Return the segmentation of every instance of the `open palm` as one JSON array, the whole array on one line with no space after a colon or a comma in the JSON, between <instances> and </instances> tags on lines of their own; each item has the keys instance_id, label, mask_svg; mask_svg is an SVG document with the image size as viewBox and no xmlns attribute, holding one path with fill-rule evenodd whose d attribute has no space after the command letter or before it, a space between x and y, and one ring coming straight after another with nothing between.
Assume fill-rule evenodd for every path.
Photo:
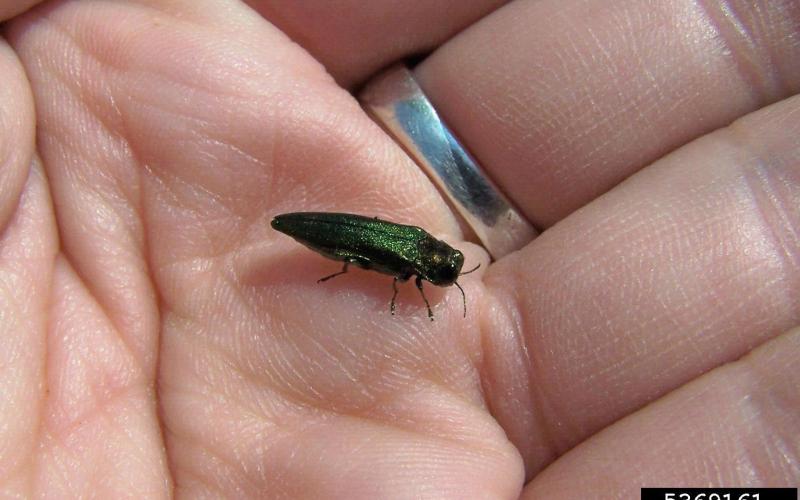
<instances>
[{"instance_id":1,"label":"open palm","mask_svg":"<svg viewBox=\"0 0 800 500\"><path fill-rule=\"evenodd\" d=\"M630 497L647 485L795 485L800 477L800 330L800 225L800 98L800 7L790 0L727 11L728 2L541 1L403 2L221 1L77 1L46 2L21 15L19 2L0 1L6 43L0 51L0 284L0 486L5 495L55 497L187 496L483 498ZM544 233L525 248L491 263L479 245L467 242L457 219L425 175L364 113L348 91L397 58L439 47L416 70L424 90L505 192ZM420 226L466 252L466 269L483 262L480 271L462 278L469 313L464 319L458 290L425 288L437 321L431 323L413 285L401 288L395 317L388 314L392 278L359 270L320 285L315 280L340 268L270 228L272 215L299 210L347 211Z\"/></svg>"}]
</instances>

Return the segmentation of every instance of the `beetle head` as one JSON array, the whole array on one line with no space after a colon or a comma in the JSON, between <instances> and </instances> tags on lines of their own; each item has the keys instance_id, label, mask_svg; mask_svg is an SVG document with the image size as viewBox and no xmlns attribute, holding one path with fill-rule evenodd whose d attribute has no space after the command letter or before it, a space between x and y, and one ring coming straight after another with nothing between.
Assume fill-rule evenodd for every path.
<instances>
[{"instance_id":1,"label":"beetle head","mask_svg":"<svg viewBox=\"0 0 800 500\"><path fill-rule=\"evenodd\" d=\"M464 255L458 250L454 249L442 242L438 242L427 253L427 259L426 271L423 277L426 280L437 286L447 286L453 284L458 277L464 262Z\"/></svg>"}]
</instances>

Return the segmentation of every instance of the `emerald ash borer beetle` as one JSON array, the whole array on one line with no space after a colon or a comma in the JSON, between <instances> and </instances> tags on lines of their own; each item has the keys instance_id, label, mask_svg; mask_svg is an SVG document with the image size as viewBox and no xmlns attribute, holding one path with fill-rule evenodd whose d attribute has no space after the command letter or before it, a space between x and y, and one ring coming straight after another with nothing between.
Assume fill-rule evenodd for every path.
<instances>
[{"instance_id":1,"label":"emerald ash borer beetle","mask_svg":"<svg viewBox=\"0 0 800 500\"><path fill-rule=\"evenodd\" d=\"M475 271L480 266L461 274L464 258L460 251L437 239L421 228L353 214L318 212L298 212L279 215L270 222L273 228L293 238L302 244L328 258L344 262L343 270L317 280L323 282L347 272L349 264L353 264L364 269L369 269L393 276L393 294L390 305L391 314L395 315L395 300L398 292L397 281L404 282L416 275L415 283L426 305L429 318L433 321L433 314L422 287L423 280L438 286L456 285L461 292L466 317L466 301L463 289L457 282L457 277Z\"/></svg>"}]
</instances>

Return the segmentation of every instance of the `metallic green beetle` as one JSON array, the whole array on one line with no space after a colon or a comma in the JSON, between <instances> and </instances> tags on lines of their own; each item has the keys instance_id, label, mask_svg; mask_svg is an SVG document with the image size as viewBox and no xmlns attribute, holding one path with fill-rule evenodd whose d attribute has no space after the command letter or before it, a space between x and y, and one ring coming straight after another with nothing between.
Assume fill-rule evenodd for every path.
<instances>
[{"instance_id":1,"label":"metallic green beetle","mask_svg":"<svg viewBox=\"0 0 800 500\"><path fill-rule=\"evenodd\" d=\"M459 276L476 270L480 265L465 273L461 273L464 257L460 251L435 238L419 227L394 223L374 218L344 213L310 212L296 212L276 216L271 223L272 227L326 257L345 262L342 270L317 281L322 282L347 272L349 264L394 276L392 297L390 311L394 315L398 281L404 282L416 274L415 283L426 305L429 318L433 321L433 314L422 287L423 280L438 286L456 285L461 292L466 317L466 300L463 290L456 280Z\"/></svg>"}]
</instances>

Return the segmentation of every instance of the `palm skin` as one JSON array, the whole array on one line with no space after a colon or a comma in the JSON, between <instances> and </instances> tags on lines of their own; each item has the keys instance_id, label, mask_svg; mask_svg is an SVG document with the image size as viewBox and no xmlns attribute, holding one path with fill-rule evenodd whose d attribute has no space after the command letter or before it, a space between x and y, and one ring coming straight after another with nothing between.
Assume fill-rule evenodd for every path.
<instances>
[{"instance_id":1,"label":"palm skin","mask_svg":"<svg viewBox=\"0 0 800 500\"><path fill-rule=\"evenodd\" d=\"M395 318L387 313L391 279L359 269L322 286L315 280L339 268L269 228L272 215L298 210L348 211L419 225L464 251L468 262L489 262L485 251L465 239L457 220L427 178L365 114L342 86L365 79L398 45L389 41L360 58L338 56L325 37L338 36L346 48L348 33L313 32L327 7L252 1L262 16L236 2L71 2L45 3L20 16L4 5L6 45L0 54L2 143L2 308L0 469L5 495L63 497L89 496L374 497L631 497L644 484L793 484L800 476L799 411L800 315L800 174L796 93L800 83L791 44L773 60L782 85L761 87L761 101L732 84L716 87L713 98L675 90L673 94L631 84L630 94L665 100L662 106L622 106L600 81L582 111L540 96L540 109L521 109L516 119L470 119L469 92L451 79L454 64L462 71L520 54L463 60L472 43L499 31L484 24L513 22L528 5L520 1L483 18L498 2L452 14L463 25L481 18L481 24L436 52L418 68L419 79L474 149L525 215L547 230L527 247L463 278L469 315L463 319L460 294L427 287L436 322L428 321L423 303L411 287L401 289ZM497 88L477 109L512 109L508 88ZM423 47L448 38L423 23L410 39ZM283 32L304 43L337 79ZM800 18L792 3L774 3L792 18ZM300 33L297 17L319 8ZM686 143L748 113L729 128ZM625 125L638 118L656 131ZM530 9L546 9L548 2L530 2ZM521 124L522 130L502 130L502 124ZM577 60L576 69L596 59Z\"/></svg>"}]
</instances>

